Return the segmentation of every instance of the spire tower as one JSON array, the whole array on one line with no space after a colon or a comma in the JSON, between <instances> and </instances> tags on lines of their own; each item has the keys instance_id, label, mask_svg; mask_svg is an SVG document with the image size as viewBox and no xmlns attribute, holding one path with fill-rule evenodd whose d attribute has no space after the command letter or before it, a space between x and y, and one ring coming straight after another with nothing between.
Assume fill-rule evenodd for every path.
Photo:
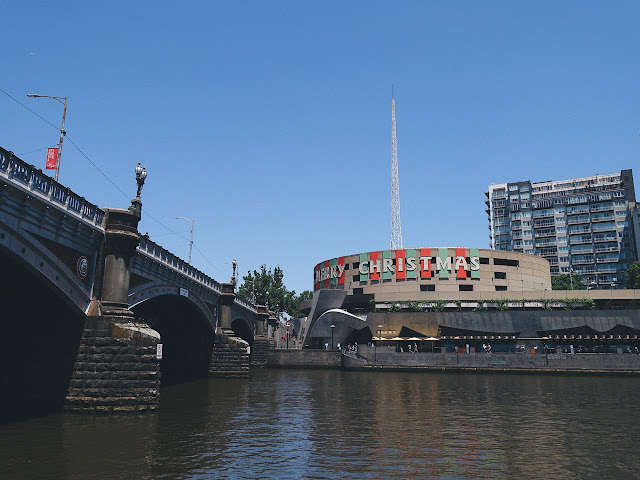
<instances>
[{"instance_id":1,"label":"spire tower","mask_svg":"<svg viewBox=\"0 0 640 480\"><path fill-rule=\"evenodd\" d=\"M392 84L392 157L391 168L392 172L391 177L391 232L390 249L402 249L403 247L401 228L399 184L397 150L396 127L394 93Z\"/></svg>"}]
</instances>

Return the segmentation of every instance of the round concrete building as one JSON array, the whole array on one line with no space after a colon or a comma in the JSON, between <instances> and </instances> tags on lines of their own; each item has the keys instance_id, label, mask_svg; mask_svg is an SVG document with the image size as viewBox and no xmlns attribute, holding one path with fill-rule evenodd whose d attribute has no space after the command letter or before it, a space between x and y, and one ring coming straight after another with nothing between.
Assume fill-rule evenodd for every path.
<instances>
[{"instance_id":1,"label":"round concrete building","mask_svg":"<svg viewBox=\"0 0 640 480\"><path fill-rule=\"evenodd\" d=\"M402 349L402 342L451 351L460 348L480 349L487 340L499 351L515 351L519 348L535 348L572 341L574 337L585 343L584 350L613 347L601 343L606 336L608 342L637 342L640 337L640 311L627 309L634 301L634 295L625 299L615 299L610 291L552 291L549 261L537 256L514 252L472 248L446 248L438 247L376 251L336 257L318 263L313 271L314 297L300 307L307 317L294 320L294 332L299 344L312 348L327 348L347 343L385 345L389 342ZM612 316L606 309L626 308Z\"/></svg>"},{"instance_id":2,"label":"round concrete building","mask_svg":"<svg viewBox=\"0 0 640 480\"><path fill-rule=\"evenodd\" d=\"M364 296L383 302L433 300L477 300L497 298L522 298L523 293L540 292L551 289L550 264L545 258L521 253L472 248L418 248L416 249L387 250L349 255L320 262L314 269L314 291L325 289L345 290L350 297ZM353 298L349 303L356 303L357 298Z\"/></svg>"}]
</instances>

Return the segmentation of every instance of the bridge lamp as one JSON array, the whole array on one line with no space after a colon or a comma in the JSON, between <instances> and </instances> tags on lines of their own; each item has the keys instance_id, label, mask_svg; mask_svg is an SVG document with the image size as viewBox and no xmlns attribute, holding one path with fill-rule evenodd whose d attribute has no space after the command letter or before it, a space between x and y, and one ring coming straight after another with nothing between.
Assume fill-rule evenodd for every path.
<instances>
[{"instance_id":1,"label":"bridge lamp","mask_svg":"<svg viewBox=\"0 0 640 480\"><path fill-rule=\"evenodd\" d=\"M331 326L330 324L331 334L331 349L335 348L334 347L334 332L335 326L333 323Z\"/></svg>"},{"instance_id":2,"label":"bridge lamp","mask_svg":"<svg viewBox=\"0 0 640 480\"><path fill-rule=\"evenodd\" d=\"M147 175L146 168L142 167L140 163L139 162L135 169L136 178L137 184L137 193L136 197L139 198L141 193L142 188L145 182Z\"/></svg>"},{"instance_id":3,"label":"bridge lamp","mask_svg":"<svg viewBox=\"0 0 640 480\"><path fill-rule=\"evenodd\" d=\"M62 121L62 125L60 131L60 138L58 146L58 156L56 165L55 176L55 181L58 181L60 165L63 140L64 136L66 133L64 129L66 113L67 103L67 97L60 97L50 96L35 94L27 94L28 97L33 98L48 98L56 100L64 105Z\"/></svg>"}]
</instances>

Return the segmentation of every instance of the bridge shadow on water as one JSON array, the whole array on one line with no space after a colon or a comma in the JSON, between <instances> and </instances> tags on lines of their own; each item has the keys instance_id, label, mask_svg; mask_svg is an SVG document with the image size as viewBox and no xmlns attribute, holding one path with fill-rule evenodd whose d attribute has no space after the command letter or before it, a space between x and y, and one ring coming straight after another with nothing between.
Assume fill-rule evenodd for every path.
<instances>
[{"instance_id":1,"label":"bridge shadow on water","mask_svg":"<svg viewBox=\"0 0 640 480\"><path fill-rule=\"evenodd\" d=\"M56 292L57 287L32 268L0 247L0 263L2 270L0 277L0 326L1 330L0 339L0 425L24 418L60 411L63 407L82 332L84 315L76 306L65 303L66 296Z\"/></svg>"}]
</instances>

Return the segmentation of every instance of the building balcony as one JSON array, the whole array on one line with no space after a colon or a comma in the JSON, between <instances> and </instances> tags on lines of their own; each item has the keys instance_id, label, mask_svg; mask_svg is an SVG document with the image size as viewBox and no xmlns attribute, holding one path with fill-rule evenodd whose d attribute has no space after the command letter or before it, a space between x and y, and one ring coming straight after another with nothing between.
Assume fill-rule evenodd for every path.
<instances>
[{"instance_id":1,"label":"building balcony","mask_svg":"<svg viewBox=\"0 0 640 480\"><path fill-rule=\"evenodd\" d=\"M535 244L536 247L551 247L556 246L556 242L555 240L553 241L536 241Z\"/></svg>"},{"instance_id":2,"label":"building balcony","mask_svg":"<svg viewBox=\"0 0 640 480\"><path fill-rule=\"evenodd\" d=\"M570 241L571 245L584 244L592 243L592 239L590 235L589 236L575 237L571 237Z\"/></svg>"},{"instance_id":3,"label":"building balcony","mask_svg":"<svg viewBox=\"0 0 640 480\"><path fill-rule=\"evenodd\" d=\"M618 273L618 271L617 267L613 266L599 266L598 270L597 268L597 273L599 274L612 273Z\"/></svg>"},{"instance_id":4,"label":"building balcony","mask_svg":"<svg viewBox=\"0 0 640 480\"><path fill-rule=\"evenodd\" d=\"M574 265L585 265L592 264L594 263L594 259L592 258L590 259L572 259L571 264Z\"/></svg>"},{"instance_id":5,"label":"building balcony","mask_svg":"<svg viewBox=\"0 0 640 480\"><path fill-rule=\"evenodd\" d=\"M596 260L597 263L616 263L620 260L619 259L616 255L616 257L597 257Z\"/></svg>"},{"instance_id":6,"label":"building balcony","mask_svg":"<svg viewBox=\"0 0 640 480\"><path fill-rule=\"evenodd\" d=\"M567 218L567 222L569 225L576 224L586 223L590 223L590 218L587 214L586 216L581 216L569 217Z\"/></svg>"},{"instance_id":7,"label":"building balcony","mask_svg":"<svg viewBox=\"0 0 640 480\"><path fill-rule=\"evenodd\" d=\"M594 212L610 211L614 210L614 205L612 204L610 205L594 205L591 207L591 211Z\"/></svg>"},{"instance_id":8,"label":"building balcony","mask_svg":"<svg viewBox=\"0 0 640 480\"><path fill-rule=\"evenodd\" d=\"M553 219L549 220L538 220L534 221L534 228L539 229L537 228L541 228L550 227L555 225L555 221Z\"/></svg>"},{"instance_id":9,"label":"building balcony","mask_svg":"<svg viewBox=\"0 0 640 480\"><path fill-rule=\"evenodd\" d=\"M585 207L584 207L573 209L569 208L566 210L566 214L569 215L588 214L590 210L588 206Z\"/></svg>"},{"instance_id":10,"label":"building balcony","mask_svg":"<svg viewBox=\"0 0 640 480\"><path fill-rule=\"evenodd\" d=\"M591 227L590 225L588 226L584 226L578 227L574 229L570 229L568 232L569 235L575 235L579 234L590 233L591 231Z\"/></svg>"},{"instance_id":11,"label":"building balcony","mask_svg":"<svg viewBox=\"0 0 640 480\"><path fill-rule=\"evenodd\" d=\"M594 222L613 221L615 217L613 214L604 215L600 214L598 215L593 215L592 217L592 221Z\"/></svg>"},{"instance_id":12,"label":"building balcony","mask_svg":"<svg viewBox=\"0 0 640 480\"><path fill-rule=\"evenodd\" d=\"M593 225L593 232L594 232L615 231L616 229L615 223L611 225Z\"/></svg>"},{"instance_id":13,"label":"building balcony","mask_svg":"<svg viewBox=\"0 0 640 480\"><path fill-rule=\"evenodd\" d=\"M547 250L541 250L537 252L537 255L540 256L547 257L552 256L556 256L557 258L557 249L551 249Z\"/></svg>"},{"instance_id":14,"label":"building balcony","mask_svg":"<svg viewBox=\"0 0 640 480\"><path fill-rule=\"evenodd\" d=\"M571 251L571 255L578 255L589 254L593 253L593 248L591 247L587 248L583 248L575 250L573 248Z\"/></svg>"},{"instance_id":15,"label":"building balcony","mask_svg":"<svg viewBox=\"0 0 640 480\"><path fill-rule=\"evenodd\" d=\"M555 237L556 236L556 232L555 228L547 228L545 229L537 229L535 233L536 233L536 237L546 237L551 236Z\"/></svg>"},{"instance_id":16,"label":"building balcony","mask_svg":"<svg viewBox=\"0 0 640 480\"><path fill-rule=\"evenodd\" d=\"M594 242L600 242L617 241L617 236L615 235L594 235L593 238Z\"/></svg>"},{"instance_id":17,"label":"building balcony","mask_svg":"<svg viewBox=\"0 0 640 480\"><path fill-rule=\"evenodd\" d=\"M533 218L538 218L553 217L554 215L553 211L549 212L535 211L533 213Z\"/></svg>"},{"instance_id":18,"label":"building balcony","mask_svg":"<svg viewBox=\"0 0 640 480\"><path fill-rule=\"evenodd\" d=\"M608 246L596 245L595 250L596 253L613 252L618 252L621 250L620 249L619 245L613 246Z\"/></svg>"}]
</instances>

